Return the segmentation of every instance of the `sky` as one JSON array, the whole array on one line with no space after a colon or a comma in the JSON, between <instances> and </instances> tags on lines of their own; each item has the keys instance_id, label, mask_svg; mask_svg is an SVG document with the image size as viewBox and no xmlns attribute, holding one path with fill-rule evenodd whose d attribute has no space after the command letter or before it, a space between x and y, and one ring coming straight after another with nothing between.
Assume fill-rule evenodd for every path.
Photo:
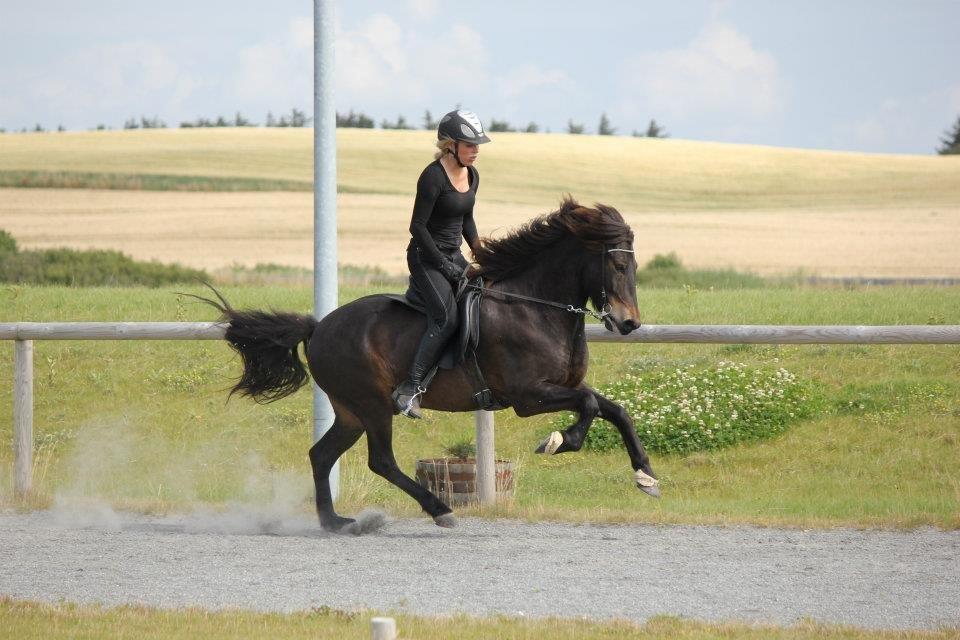
<instances>
[{"instance_id":1,"label":"sky","mask_svg":"<svg viewBox=\"0 0 960 640\"><path fill-rule=\"evenodd\" d=\"M803 2L692 0L677 3L597 0L593 2L498 0L468 2L336 0L336 99L338 112L361 111L379 122L401 116L421 127L426 109L436 117L458 106L475 111L488 126L491 118L562 134L571 120L594 134L604 112L618 135L629 135L655 119L673 138L880 153L931 154L960 115L960 0L807 0ZM295 108L312 113L313 2L250 3L203 0L108 1L0 0L0 128L89 129L101 124L119 129L129 117L158 117L169 125L239 112L257 124Z\"/></svg>"}]
</instances>

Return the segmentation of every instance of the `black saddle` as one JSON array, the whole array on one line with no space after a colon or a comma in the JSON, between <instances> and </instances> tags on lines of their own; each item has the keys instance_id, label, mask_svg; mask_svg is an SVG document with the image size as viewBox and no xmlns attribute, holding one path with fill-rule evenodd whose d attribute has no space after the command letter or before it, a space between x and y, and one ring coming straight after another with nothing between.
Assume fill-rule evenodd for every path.
<instances>
[{"instance_id":1,"label":"black saddle","mask_svg":"<svg viewBox=\"0 0 960 640\"><path fill-rule=\"evenodd\" d=\"M456 333L446 346L438 362L439 366L444 369L452 369L463 363L466 359L468 354L473 352L479 345L480 333L480 305L482 297L481 293L478 289L466 286L461 289L456 299L458 311L459 326ZM425 315L428 311L419 299L410 295L408 290L408 295L396 294L385 294L387 298L397 301ZM482 279L478 278L469 284L479 287L482 283Z\"/></svg>"},{"instance_id":2,"label":"black saddle","mask_svg":"<svg viewBox=\"0 0 960 640\"><path fill-rule=\"evenodd\" d=\"M479 409L492 410L504 408L493 396L484 379L476 357L476 352L480 339L480 311L482 299L482 278L477 278L460 288L456 297L459 323L456 334L446 345L436 367L426 377L427 385L435 374L436 368L453 369L465 363L472 354L475 379L475 385L479 386L479 390L475 390L474 397ZM425 306L415 295L383 294L388 298L424 314L428 314Z\"/></svg>"}]
</instances>

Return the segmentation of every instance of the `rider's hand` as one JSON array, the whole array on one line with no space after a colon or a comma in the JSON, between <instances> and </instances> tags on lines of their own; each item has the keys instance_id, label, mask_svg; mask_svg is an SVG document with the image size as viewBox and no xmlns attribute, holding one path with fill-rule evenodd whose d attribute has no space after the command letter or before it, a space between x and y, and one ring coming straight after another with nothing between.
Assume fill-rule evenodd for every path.
<instances>
[{"instance_id":1,"label":"rider's hand","mask_svg":"<svg viewBox=\"0 0 960 640\"><path fill-rule=\"evenodd\" d=\"M453 284L457 284L462 277L463 270L452 260L445 260L440 267L441 274L449 281Z\"/></svg>"}]
</instances>

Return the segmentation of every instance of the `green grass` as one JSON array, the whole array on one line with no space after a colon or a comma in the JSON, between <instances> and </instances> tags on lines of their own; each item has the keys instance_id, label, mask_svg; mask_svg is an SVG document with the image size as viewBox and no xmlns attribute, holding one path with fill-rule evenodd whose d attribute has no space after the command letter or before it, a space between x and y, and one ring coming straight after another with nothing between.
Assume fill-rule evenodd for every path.
<instances>
[{"instance_id":1,"label":"green grass","mask_svg":"<svg viewBox=\"0 0 960 640\"><path fill-rule=\"evenodd\" d=\"M955 471L960 452L960 345L789 346L592 344L588 383L597 386L617 379L627 367L715 363L721 360L780 366L823 387L829 412L795 426L776 439L710 453L654 457L653 463L663 482L663 500L654 501L633 488L626 454L584 452L545 458L531 453L550 428L551 415L520 419L508 411L497 413L497 453L518 462L516 500L493 509L464 511L482 515L579 521L731 523L796 526L960 527L960 481ZM101 497L117 506L154 510L189 508L195 500L216 504L238 499L270 499L271 479L281 474L303 489L298 506L308 512L311 489L306 451L309 445L311 396L308 389L266 408L238 398L227 403L225 390L238 372L238 362L224 343L179 341L93 342L35 342L35 495L27 505L48 504L55 493ZM639 297L644 321L653 324L956 324L960 315L960 288L898 288L841 290L767 288L760 290L643 290ZM0 288L0 321L110 321L213 320L213 311L163 290L8 287ZM472 415L428 412L425 421L395 420L395 449L400 465L411 473L415 459L440 455L444 447L473 434ZM364 440L344 457L341 509L347 514L375 504L395 515L417 515L417 504L367 469ZM235 305L309 312L313 292L306 288L228 287L224 292ZM0 404L0 415L11 415L12 342L0 343ZM12 451L0 448L0 477L12 477ZM342 302L376 290L371 287L342 289ZM13 503L9 483L0 484L0 502ZM10 422L1 422L0 437L10 442Z\"/></svg>"},{"instance_id":2,"label":"green grass","mask_svg":"<svg viewBox=\"0 0 960 640\"><path fill-rule=\"evenodd\" d=\"M79 188L157 191L313 191L312 181L303 181L239 177L193 176L81 172L71 171L10 171L0 171L0 187L29 188Z\"/></svg>"},{"instance_id":3,"label":"green grass","mask_svg":"<svg viewBox=\"0 0 960 640\"><path fill-rule=\"evenodd\" d=\"M610 202L625 211L753 210L776 209L854 209L953 206L960 201L960 157L861 154L617 136L498 133L493 143L484 147L480 161L483 200L545 206L567 191L583 202ZM27 175L37 184L102 187L116 183L131 188L184 188L185 184L204 189L265 188L301 189L313 182L312 129L225 128L21 134L0 136L0 174L17 183ZM341 129L337 133L337 182L339 192L412 195L417 177L433 154L433 132ZM529 163L532 151L543 162Z\"/></svg>"},{"instance_id":4,"label":"green grass","mask_svg":"<svg viewBox=\"0 0 960 640\"><path fill-rule=\"evenodd\" d=\"M261 613L237 610L210 612L198 609L163 610L139 606L105 607L95 605L45 604L0 598L0 639L32 640L39 639L161 638L165 640L207 638L212 640L240 638L331 639L370 638L370 619L382 614L370 611L347 612L324 608L287 614ZM690 621L668 616L656 616L642 625L626 621L596 621L558 618L530 619L499 616L480 618L462 615L422 617L399 613L389 613L396 620L399 638L515 639L519 640L539 638L581 640L634 638L648 640L703 640L729 638L765 640L945 640L959 637L956 628L933 631L872 631L840 626L803 622L787 627L738 623L711 623Z\"/></svg>"}]
</instances>

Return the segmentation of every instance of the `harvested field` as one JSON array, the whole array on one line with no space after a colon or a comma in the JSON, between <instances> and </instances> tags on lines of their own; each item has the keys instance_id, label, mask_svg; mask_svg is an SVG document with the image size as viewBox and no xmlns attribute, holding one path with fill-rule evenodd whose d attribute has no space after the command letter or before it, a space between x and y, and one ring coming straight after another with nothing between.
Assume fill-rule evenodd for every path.
<instances>
[{"instance_id":1,"label":"harvested field","mask_svg":"<svg viewBox=\"0 0 960 640\"><path fill-rule=\"evenodd\" d=\"M312 268L312 194L300 192L207 193L73 189L0 189L0 227L14 234L22 248L62 247L119 249L139 259L154 259L214 270L234 264L253 266L261 262ZM799 271L826 276L960 277L955 239L960 238L960 207L937 206L920 208L843 210L700 211L649 213L621 209L637 235L637 259L641 264L657 253L676 251L687 266L697 268L734 268L771 276ZM413 194L405 195L340 194L339 199L340 263L378 266L393 274L405 273L404 253ZM555 201L539 206L484 201L481 197L476 209L481 233L497 235L557 205Z\"/></svg>"}]
</instances>

